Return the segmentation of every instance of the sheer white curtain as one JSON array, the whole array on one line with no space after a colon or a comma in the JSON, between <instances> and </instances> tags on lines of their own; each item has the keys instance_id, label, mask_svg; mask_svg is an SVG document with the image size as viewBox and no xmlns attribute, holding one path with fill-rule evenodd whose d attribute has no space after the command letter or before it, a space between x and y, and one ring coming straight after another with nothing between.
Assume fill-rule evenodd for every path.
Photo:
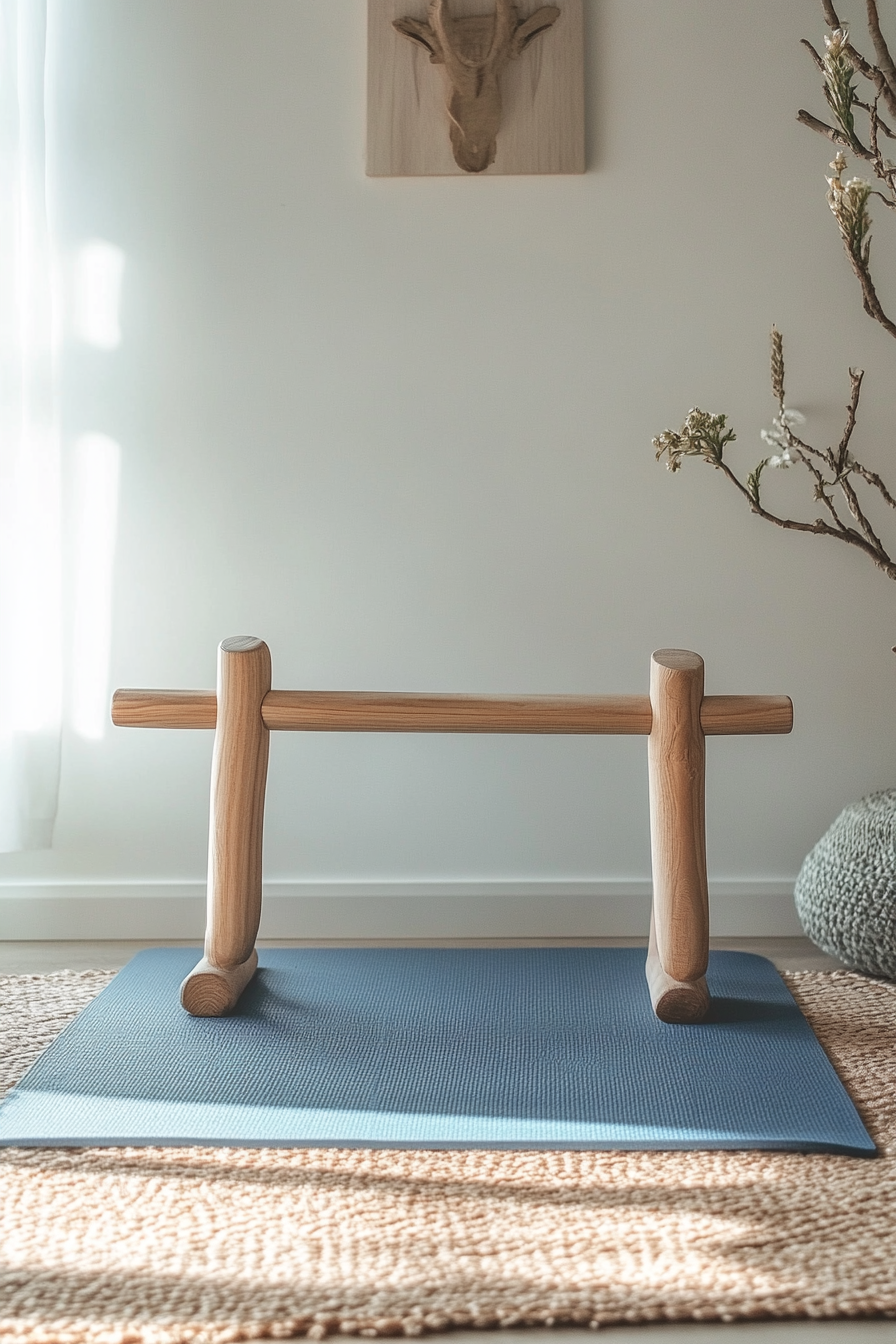
<instances>
[{"instance_id":1,"label":"sheer white curtain","mask_svg":"<svg viewBox=\"0 0 896 1344\"><path fill-rule=\"evenodd\" d=\"M56 328L52 266L47 215L44 90L46 51L46 0L0 0L0 851L47 847L51 844L58 792L62 687L61 512L61 466L55 390Z\"/></svg>"}]
</instances>

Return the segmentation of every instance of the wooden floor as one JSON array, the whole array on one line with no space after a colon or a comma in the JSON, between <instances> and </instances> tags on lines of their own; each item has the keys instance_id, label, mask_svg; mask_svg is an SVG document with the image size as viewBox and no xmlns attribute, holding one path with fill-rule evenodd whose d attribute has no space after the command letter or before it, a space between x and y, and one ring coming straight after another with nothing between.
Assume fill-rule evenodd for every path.
<instances>
[{"instance_id":1,"label":"wooden floor","mask_svg":"<svg viewBox=\"0 0 896 1344\"><path fill-rule=\"evenodd\" d=\"M613 1344L745 1344L833 1344L896 1343L896 1321L874 1320L866 1321L830 1321L754 1322L731 1324L688 1324L611 1327L596 1335L587 1329L501 1330L500 1339L505 1344L578 1344L594 1339ZM79 942L34 941L30 942L0 941L0 974L33 974L65 969L120 969L138 950L157 944L137 941ZM751 952L768 957L781 970L821 970L838 968L840 963L820 952L805 938L724 938L711 940L713 947ZM544 939L432 940L328 942L317 940L272 941L261 946L545 946L646 946L646 940L617 938L613 939ZM487 1337L480 1332L456 1331L445 1337L452 1344L483 1344ZM169 946L189 946L189 942L171 942Z\"/></svg>"},{"instance_id":2,"label":"wooden floor","mask_svg":"<svg viewBox=\"0 0 896 1344\"><path fill-rule=\"evenodd\" d=\"M0 974L33 974L65 969L119 969L141 949L161 944L135 940L131 941L0 941ZM476 939L340 940L283 940L259 941L259 947L392 946L508 947L519 946L647 946L646 939L626 938L560 938L556 939ZM813 970L836 969L840 963L818 950L806 938L779 937L775 938L722 938L710 940L714 948L752 952L769 958L781 970ZM192 946L189 941L180 940L162 944L168 946Z\"/></svg>"}]
</instances>

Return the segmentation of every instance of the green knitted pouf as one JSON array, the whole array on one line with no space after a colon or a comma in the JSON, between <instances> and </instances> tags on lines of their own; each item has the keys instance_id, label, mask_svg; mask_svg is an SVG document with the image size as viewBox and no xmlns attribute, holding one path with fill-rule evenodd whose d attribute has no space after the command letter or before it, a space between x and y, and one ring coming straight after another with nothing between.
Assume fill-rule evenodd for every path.
<instances>
[{"instance_id":1,"label":"green knitted pouf","mask_svg":"<svg viewBox=\"0 0 896 1344\"><path fill-rule=\"evenodd\" d=\"M795 890L796 909L805 932L816 945L858 971L896 981L896 789L871 795L846 808L808 855L800 871Z\"/></svg>"}]
</instances>

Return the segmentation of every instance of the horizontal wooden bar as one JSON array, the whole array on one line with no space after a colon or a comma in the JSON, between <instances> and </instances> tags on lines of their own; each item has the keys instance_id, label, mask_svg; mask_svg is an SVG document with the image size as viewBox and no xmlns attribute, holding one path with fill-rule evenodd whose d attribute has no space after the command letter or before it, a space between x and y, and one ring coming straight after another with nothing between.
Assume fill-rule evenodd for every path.
<instances>
[{"instance_id":1,"label":"horizontal wooden bar","mask_svg":"<svg viewBox=\"0 0 896 1344\"><path fill-rule=\"evenodd\" d=\"M483 733L649 735L653 723L649 696L576 696L488 697L386 693L285 691L271 690L261 704L264 724L272 730L367 732L446 732ZM132 689L115 691L111 717L118 726L170 728L214 728L216 723L215 691L159 691ZM706 735L784 734L792 729L792 704L787 696L707 696L701 703L701 725Z\"/></svg>"},{"instance_id":2,"label":"horizontal wooden bar","mask_svg":"<svg viewBox=\"0 0 896 1344\"><path fill-rule=\"evenodd\" d=\"M753 695L712 695L702 698L700 714L701 727L705 735L739 735L786 734L791 732L793 725L793 705L789 696Z\"/></svg>"},{"instance_id":3,"label":"horizontal wooden bar","mask_svg":"<svg viewBox=\"0 0 896 1344\"><path fill-rule=\"evenodd\" d=\"M119 689L113 694L111 714L112 720L117 726L180 729L190 728L215 729L217 716L217 700L215 690L193 691L130 689Z\"/></svg>"},{"instance_id":4,"label":"horizontal wooden bar","mask_svg":"<svg viewBox=\"0 0 896 1344\"><path fill-rule=\"evenodd\" d=\"M652 716L648 696L575 697L571 696L495 697L337 692L305 692L271 691L265 699L261 713L268 727L289 730L334 731L536 733L552 734L563 733L648 734Z\"/></svg>"}]
</instances>

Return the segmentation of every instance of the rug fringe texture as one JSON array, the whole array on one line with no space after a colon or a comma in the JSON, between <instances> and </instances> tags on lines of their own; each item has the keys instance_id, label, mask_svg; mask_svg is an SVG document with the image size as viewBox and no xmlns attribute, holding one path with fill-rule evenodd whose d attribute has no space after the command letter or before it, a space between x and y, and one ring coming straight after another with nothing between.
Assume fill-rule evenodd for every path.
<instances>
[{"instance_id":1,"label":"rug fringe texture","mask_svg":"<svg viewBox=\"0 0 896 1344\"><path fill-rule=\"evenodd\" d=\"M230 1344L238 1341L336 1335L414 1336L451 1329L663 1321L896 1315L896 986L846 972L785 975L881 1150L877 1159L767 1152L510 1152L157 1148L9 1150L0 1153L0 1338L28 1344ZM0 978L0 1085L7 1089L62 1028L112 977L103 971Z\"/></svg>"}]
</instances>

